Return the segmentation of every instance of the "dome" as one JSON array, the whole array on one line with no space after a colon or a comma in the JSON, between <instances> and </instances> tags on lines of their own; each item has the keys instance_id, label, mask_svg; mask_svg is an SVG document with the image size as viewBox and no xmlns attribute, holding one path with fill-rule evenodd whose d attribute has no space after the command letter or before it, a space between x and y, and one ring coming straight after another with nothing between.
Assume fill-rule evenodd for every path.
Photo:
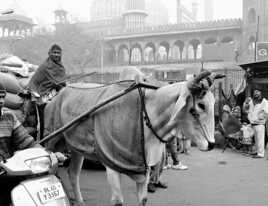
<instances>
[{"instance_id":1,"label":"dome","mask_svg":"<svg viewBox=\"0 0 268 206\"><path fill-rule=\"evenodd\" d=\"M14 0L5 11L2 12L2 15L0 15L0 21L9 21L13 20L18 21L22 21L29 24L34 24L32 19L31 18L27 16L26 12L21 8L15 0Z\"/></svg>"},{"instance_id":2,"label":"dome","mask_svg":"<svg viewBox=\"0 0 268 206\"><path fill-rule=\"evenodd\" d=\"M168 24L168 20L169 20L168 10L162 0L147 0L146 3L146 7L148 15L146 20L146 24L149 26L165 25Z\"/></svg>"},{"instance_id":3,"label":"dome","mask_svg":"<svg viewBox=\"0 0 268 206\"><path fill-rule=\"evenodd\" d=\"M94 0L91 5L90 10L91 19L92 21L108 19L119 17L121 17L123 12L125 8L125 0Z\"/></svg>"}]
</instances>

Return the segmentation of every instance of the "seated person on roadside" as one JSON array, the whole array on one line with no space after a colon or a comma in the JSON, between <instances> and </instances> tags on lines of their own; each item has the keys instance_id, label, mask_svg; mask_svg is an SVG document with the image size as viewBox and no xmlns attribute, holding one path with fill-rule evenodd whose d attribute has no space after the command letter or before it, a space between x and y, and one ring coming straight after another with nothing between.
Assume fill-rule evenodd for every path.
<instances>
[{"instance_id":1,"label":"seated person on roadside","mask_svg":"<svg viewBox=\"0 0 268 206\"><path fill-rule=\"evenodd\" d=\"M227 135L237 132L241 127L241 110L239 106L236 106L232 108L230 106L226 105L223 106L223 107L221 119L220 124L220 130L224 129L223 130L224 134Z\"/></svg>"},{"instance_id":2,"label":"seated person on roadside","mask_svg":"<svg viewBox=\"0 0 268 206\"><path fill-rule=\"evenodd\" d=\"M33 91L37 92L42 98L44 102L46 102L55 96L59 90L66 86L66 84L64 80L66 79L66 72L61 60L62 56L62 50L60 46L56 44L53 44L48 53L48 57L44 63L39 66L35 73L32 77L28 85L28 88Z\"/></svg>"},{"instance_id":3,"label":"seated person on roadside","mask_svg":"<svg viewBox=\"0 0 268 206\"><path fill-rule=\"evenodd\" d=\"M231 109L231 114L236 118L240 121L238 122L241 122L241 108L238 106L236 106Z\"/></svg>"},{"instance_id":4,"label":"seated person on roadside","mask_svg":"<svg viewBox=\"0 0 268 206\"><path fill-rule=\"evenodd\" d=\"M268 117L268 102L262 95L261 91L257 89L253 90L253 94L252 98L248 97L245 101L243 106L243 110L247 113L248 119L254 131L255 145L255 150L253 153L253 158L263 158L265 153L265 147L264 143L265 139L265 122L267 121Z\"/></svg>"},{"instance_id":5,"label":"seated person on roadside","mask_svg":"<svg viewBox=\"0 0 268 206\"><path fill-rule=\"evenodd\" d=\"M21 150L33 147L41 147L41 145L35 143L34 138L29 135L27 131L18 120L13 112L5 108L3 108L6 94L6 90L4 86L0 82L0 161L12 157L14 152L18 150ZM8 202L10 202L10 193L13 187L17 184L19 180L15 178L10 179L10 178L7 179L4 177L0 179L0 205L8 205ZM65 157L60 153L55 153L59 161L64 161Z\"/></svg>"}]
</instances>

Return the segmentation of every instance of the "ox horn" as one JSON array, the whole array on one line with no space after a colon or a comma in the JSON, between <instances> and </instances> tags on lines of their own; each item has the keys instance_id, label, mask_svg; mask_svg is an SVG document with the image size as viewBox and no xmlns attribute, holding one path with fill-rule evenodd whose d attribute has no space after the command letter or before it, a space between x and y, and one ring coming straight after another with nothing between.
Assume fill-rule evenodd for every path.
<instances>
[{"instance_id":1,"label":"ox horn","mask_svg":"<svg viewBox=\"0 0 268 206\"><path fill-rule=\"evenodd\" d=\"M201 92L204 88L202 87L204 86L199 84L201 80L208 77L211 73L212 72L210 72L206 70L207 71L203 71L195 77L192 81L188 82L188 88L191 92L193 94L197 94Z\"/></svg>"},{"instance_id":2,"label":"ox horn","mask_svg":"<svg viewBox=\"0 0 268 206\"><path fill-rule=\"evenodd\" d=\"M226 75L222 74L216 74L214 77L214 81L216 79L220 79L226 77Z\"/></svg>"},{"instance_id":3,"label":"ox horn","mask_svg":"<svg viewBox=\"0 0 268 206\"><path fill-rule=\"evenodd\" d=\"M219 74L213 73L208 77L207 78L207 82L208 80L209 87L211 87L214 81L214 80L219 79L226 77L227 76L223 74Z\"/></svg>"},{"instance_id":4,"label":"ox horn","mask_svg":"<svg viewBox=\"0 0 268 206\"><path fill-rule=\"evenodd\" d=\"M204 71L203 71L194 78L193 82L194 84L198 84L201 80L209 76L211 73L211 72L206 70Z\"/></svg>"}]
</instances>

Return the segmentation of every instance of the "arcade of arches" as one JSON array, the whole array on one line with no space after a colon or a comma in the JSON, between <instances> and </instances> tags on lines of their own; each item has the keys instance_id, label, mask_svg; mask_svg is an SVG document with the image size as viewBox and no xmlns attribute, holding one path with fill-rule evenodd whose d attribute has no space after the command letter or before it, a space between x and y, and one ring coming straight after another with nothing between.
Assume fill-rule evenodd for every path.
<instances>
[{"instance_id":1,"label":"arcade of arches","mask_svg":"<svg viewBox=\"0 0 268 206\"><path fill-rule=\"evenodd\" d=\"M204 53L211 51L208 53L213 53L213 49L217 50L215 49L222 47L226 48L229 47L232 51L237 46L234 38L228 36L218 40L215 38L209 38L203 41L203 43L197 39L193 39L187 42L179 40L171 43L166 41L163 41L159 43L147 42L149 43L135 43L130 47L128 43L124 43L117 45L115 45L109 49L110 54L109 54L111 62L117 64L130 64L128 63L137 64L148 64L153 63L187 61L202 59L204 57Z\"/></svg>"},{"instance_id":2,"label":"arcade of arches","mask_svg":"<svg viewBox=\"0 0 268 206\"><path fill-rule=\"evenodd\" d=\"M4 37L21 36L32 36L33 32L33 31L32 27L28 26L22 27L24 26L16 26L18 27L13 26L11 27L7 26L3 26L1 27L0 28L0 37Z\"/></svg>"}]
</instances>

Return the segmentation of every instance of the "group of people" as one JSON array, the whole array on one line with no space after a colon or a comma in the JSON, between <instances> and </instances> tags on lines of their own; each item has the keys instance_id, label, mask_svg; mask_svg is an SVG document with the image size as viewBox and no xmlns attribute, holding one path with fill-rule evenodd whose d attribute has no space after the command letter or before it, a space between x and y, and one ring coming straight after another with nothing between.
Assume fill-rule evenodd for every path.
<instances>
[{"instance_id":1,"label":"group of people","mask_svg":"<svg viewBox=\"0 0 268 206\"><path fill-rule=\"evenodd\" d=\"M0 162L8 158L12 157L15 151L29 148L34 147L41 147L21 124L14 113L10 110L4 108L4 104L6 95L6 90L5 86L0 81ZM57 45L53 45L49 51L49 56L47 60L40 66L32 77L29 84L29 89L36 92L42 96L45 102L49 98L51 98L51 94L59 91L65 84L63 80L65 79L65 70L61 63L61 48ZM8 202L10 202L10 192L14 186L18 183L16 179L12 180L4 178L0 178L0 184L5 186L0 188L0 205L8 205ZM59 161L63 161L67 158L63 154L59 152L55 154Z\"/></svg>"},{"instance_id":2,"label":"group of people","mask_svg":"<svg viewBox=\"0 0 268 206\"><path fill-rule=\"evenodd\" d=\"M48 53L48 57L45 62L41 64L29 82L28 89L29 89L40 94L44 102L46 102L52 98L64 87L65 87L66 73L65 69L61 61L62 51L61 47L55 44L50 49ZM7 158L11 157L14 151L31 147L41 146L35 143L34 138L30 136L12 112L3 109L3 105L6 94L5 86L0 83L0 158ZM240 120L241 116L241 111L245 113L254 132L255 144L253 155L254 158L264 158L265 146L264 142L265 134L265 124L268 118L268 102L262 95L261 91L255 89L253 93L252 97L247 98L242 108L234 106L231 112ZM151 169L150 181L148 185L148 192L155 192L157 188L167 188L167 186L164 182L160 181L160 176L163 170L171 168L175 170L186 170L189 168L178 159L178 153L185 152L187 155L189 146L189 140L187 140L179 130L177 135L175 133L173 140L166 145L166 151L161 162L153 167ZM58 154L59 158L64 158L59 154ZM168 160L170 155L172 162ZM178 146L179 145L180 149L178 152ZM0 206L1 204L1 198L0 200Z\"/></svg>"},{"instance_id":3,"label":"group of people","mask_svg":"<svg viewBox=\"0 0 268 206\"><path fill-rule=\"evenodd\" d=\"M233 116L243 125L242 130L246 128L253 135L246 135L244 131L240 134L245 135L241 138L252 138L253 141L249 141L250 143L253 142L255 143L252 148L252 152L251 153L253 158L263 158L265 153L265 132L266 128L265 126L268 119L268 102L266 98L264 98L261 91L257 89L254 89L251 97L247 97L241 109L239 106L232 105L232 108L226 105L222 108L224 112L229 112ZM231 136L240 133L234 133L228 136Z\"/></svg>"},{"instance_id":4,"label":"group of people","mask_svg":"<svg viewBox=\"0 0 268 206\"><path fill-rule=\"evenodd\" d=\"M254 132L254 139L255 141L254 150L252 154L254 159L255 158L264 158L265 152L265 125L268 118L268 102L266 98L264 98L261 91L257 89L256 88L253 92L252 98L250 97L246 99L243 106L243 110L247 115L247 117L252 128Z\"/></svg>"}]
</instances>

